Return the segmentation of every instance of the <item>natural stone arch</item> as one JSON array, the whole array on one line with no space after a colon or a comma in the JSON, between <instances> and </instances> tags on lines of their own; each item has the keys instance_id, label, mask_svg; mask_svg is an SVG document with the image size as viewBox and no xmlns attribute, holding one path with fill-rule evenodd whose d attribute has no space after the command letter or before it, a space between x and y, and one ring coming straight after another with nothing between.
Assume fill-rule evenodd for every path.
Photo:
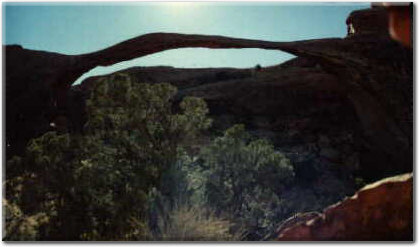
<instances>
[{"instance_id":1,"label":"natural stone arch","mask_svg":"<svg viewBox=\"0 0 420 247\"><path fill-rule=\"evenodd\" d=\"M6 94L8 99L7 108L7 125L13 127L16 113L25 112L25 105L18 102L14 103L12 97L17 94L28 94L29 99L39 99L46 91L50 91L57 102L57 110L66 106L66 94L75 80L83 74L98 66L106 66L163 51L173 49L198 47L216 49L227 49L256 48L283 51L297 56L309 58L316 61L326 71L337 76L340 84L336 88L347 96L353 105L367 136L384 152L388 153L397 160L401 157L407 158L406 151L413 145L410 141L411 137L402 130L400 121L396 120L389 108L389 100L378 93L379 79L375 77L383 72L393 74L393 69L377 67L383 71L378 73L373 71L371 65L381 61L376 58L385 49L398 50L403 48L397 46L388 38L382 38L378 43L378 37L365 37L361 39L355 36L347 39L334 38L291 42L277 42L235 38L220 36L196 35L169 33L153 33L137 37L96 52L72 56L48 52L27 50L17 46L6 46ZM381 60L395 60L394 53L383 53ZM31 111L36 111L40 115L44 114L42 104L39 108L31 106ZM36 84L39 89L37 93L24 91ZM30 131L25 139L38 135ZM407 61L401 58L397 63ZM44 124L49 126L49 121Z\"/></svg>"}]
</instances>

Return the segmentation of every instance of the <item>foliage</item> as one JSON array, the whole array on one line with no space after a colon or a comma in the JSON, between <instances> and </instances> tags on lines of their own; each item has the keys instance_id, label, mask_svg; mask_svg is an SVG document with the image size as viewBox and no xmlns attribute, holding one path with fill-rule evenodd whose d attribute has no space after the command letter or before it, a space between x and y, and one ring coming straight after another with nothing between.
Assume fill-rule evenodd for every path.
<instances>
[{"instance_id":1,"label":"foliage","mask_svg":"<svg viewBox=\"0 0 420 247\"><path fill-rule=\"evenodd\" d=\"M24 157L16 157L7 162L8 175L6 183L8 200L14 205L18 205L23 215L43 215L50 220L46 223L33 225L35 234L29 234L31 238L46 240L143 240L150 236L147 224L147 195L152 188L162 189L161 179L165 173L179 158L183 143L194 138L196 134L209 126L210 121L206 116L208 110L203 100L187 96L180 104L180 112L173 112L173 98L177 90L169 84L148 84L132 83L128 76L118 75L98 82L85 106L88 118L83 133L63 133L49 132L31 141ZM27 237L18 237L8 232L8 239L24 239Z\"/></svg>"},{"instance_id":2,"label":"foliage","mask_svg":"<svg viewBox=\"0 0 420 247\"><path fill-rule=\"evenodd\" d=\"M207 212L203 207L181 207L176 210L174 210L170 216L170 221L163 227L162 240L167 241L226 241L239 240L239 236L230 233L231 223L227 220L220 219L210 212Z\"/></svg>"},{"instance_id":3,"label":"foliage","mask_svg":"<svg viewBox=\"0 0 420 247\"><path fill-rule=\"evenodd\" d=\"M277 217L275 209L279 207L281 193L284 189L293 179L294 174L292 166L287 158L282 154L275 151L273 146L267 140L251 140L250 136L246 133L243 125L236 125L226 131L224 136L215 139L213 143L204 149L202 153L207 180L205 186L206 203L214 209L217 215L226 215L226 216L239 221L250 229L255 229L273 227Z\"/></svg>"},{"instance_id":4,"label":"foliage","mask_svg":"<svg viewBox=\"0 0 420 247\"><path fill-rule=\"evenodd\" d=\"M366 182L363 178L359 177L355 177L355 180L354 178L356 188L360 189L360 188L364 187L367 183Z\"/></svg>"},{"instance_id":5,"label":"foliage","mask_svg":"<svg viewBox=\"0 0 420 247\"><path fill-rule=\"evenodd\" d=\"M18 206L14 204L9 203L7 200L3 200L4 213L6 226L5 232L6 234L5 239L12 241L18 240L31 241L36 240L38 236L39 232L38 233L39 226L48 222L48 217L43 213L38 213L34 215L24 215Z\"/></svg>"},{"instance_id":6,"label":"foliage","mask_svg":"<svg viewBox=\"0 0 420 247\"><path fill-rule=\"evenodd\" d=\"M281 198L283 192L294 179L294 170L288 159L265 140L251 138L242 125L235 125L203 149L203 140L198 140L198 134L209 127L211 122L207 116L208 110L204 100L187 96L179 103L179 107L174 106L175 88L168 84L151 84L133 83L127 75L119 74L97 82L86 102L87 120L82 132L49 132L30 141L24 156L13 158L7 161L6 199L3 204L6 211L6 231L5 240L193 240L212 241L219 240L260 239L269 231L273 231L290 203ZM246 232L240 238L237 232Z\"/></svg>"}]
</instances>

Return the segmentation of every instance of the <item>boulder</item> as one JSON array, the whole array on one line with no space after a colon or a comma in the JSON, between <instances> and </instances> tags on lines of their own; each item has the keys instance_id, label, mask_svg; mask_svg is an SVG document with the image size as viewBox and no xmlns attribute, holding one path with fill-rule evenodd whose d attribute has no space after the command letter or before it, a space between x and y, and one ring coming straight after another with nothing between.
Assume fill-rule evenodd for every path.
<instances>
[{"instance_id":1,"label":"boulder","mask_svg":"<svg viewBox=\"0 0 420 247\"><path fill-rule=\"evenodd\" d=\"M322 214L307 220L297 222L291 226L281 228L278 234L277 240L284 241L390 241L413 241L413 174L404 174L381 180L372 184L367 185L356 193L355 195L325 209Z\"/></svg>"}]
</instances>

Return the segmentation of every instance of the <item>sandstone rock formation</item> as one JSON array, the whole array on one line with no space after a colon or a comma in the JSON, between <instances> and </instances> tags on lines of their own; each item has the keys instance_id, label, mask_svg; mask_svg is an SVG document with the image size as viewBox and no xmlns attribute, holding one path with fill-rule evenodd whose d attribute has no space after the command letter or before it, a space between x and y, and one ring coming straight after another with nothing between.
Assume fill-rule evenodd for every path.
<instances>
[{"instance_id":1,"label":"sandstone rock formation","mask_svg":"<svg viewBox=\"0 0 420 247\"><path fill-rule=\"evenodd\" d=\"M359 35L357 36L366 35L372 35L378 36L389 37L388 18L387 14L385 9L380 7L372 6L372 8L368 9L353 11L349 16L346 21L350 31L351 28L353 32L348 35Z\"/></svg>"},{"instance_id":2,"label":"sandstone rock formation","mask_svg":"<svg viewBox=\"0 0 420 247\"><path fill-rule=\"evenodd\" d=\"M328 207L323 214L316 216L312 214L309 220L305 218L300 222L298 220L279 229L277 240L286 241L324 241L328 240L343 241L413 241L413 179L412 174L401 175L384 179L369 185L360 190L353 196L335 205Z\"/></svg>"},{"instance_id":3,"label":"sandstone rock formation","mask_svg":"<svg viewBox=\"0 0 420 247\"><path fill-rule=\"evenodd\" d=\"M157 33L144 35L121 43L103 50L87 54L71 56L48 52L28 50L18 46L6 46L6 110L7 156L21 153L28 140L45 132L56 118L68 118L68 99L67 95L73 81L84 73L97 66L104 66L165 50L188 47L227 48L259 48L285 51L300 57L315 61L325 73L336 77L336 85L330 87L338 95L342 95L350 101L358 117L363 130L365 146L373 158L369 160L378 160L389 161L378 166L378 162L365 162L373 165L364 167L369 172L374 173L380 169L386 173L395 169L384 164L398 164L399 171L411 171L412 161L412 52L379 32L365 31L373 28L362 28L365 19L369 20L367 27L372 20L384 18L384 12L377 9L353 13L348 20L356 26L356 34L344 39L326 39L291 42L273 42L232 38L216 36ZM325 83L310 86L323 88ZM289 90L286 86L281 90ZM303 83L311 81L305 79Z\"/></svg>"}]
</instances>

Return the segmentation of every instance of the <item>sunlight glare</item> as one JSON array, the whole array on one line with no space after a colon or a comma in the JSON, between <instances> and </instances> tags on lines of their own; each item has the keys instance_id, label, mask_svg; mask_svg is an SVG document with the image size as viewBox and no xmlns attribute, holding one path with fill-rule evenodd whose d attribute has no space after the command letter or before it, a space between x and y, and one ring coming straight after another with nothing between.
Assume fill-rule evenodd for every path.
<instances>
[{"instance_id":1,"label":"sunlight glare","mask_svg":"<svg viewBox=\"0 0 420 247\"><path fill-rule=\"evenodd\" d=\"M166 6L171 9L171 11L175 12L179 12L190 11L194 8L198 6L197 4L190 2L168 2Z\"/></svg>"}]
</instances>

